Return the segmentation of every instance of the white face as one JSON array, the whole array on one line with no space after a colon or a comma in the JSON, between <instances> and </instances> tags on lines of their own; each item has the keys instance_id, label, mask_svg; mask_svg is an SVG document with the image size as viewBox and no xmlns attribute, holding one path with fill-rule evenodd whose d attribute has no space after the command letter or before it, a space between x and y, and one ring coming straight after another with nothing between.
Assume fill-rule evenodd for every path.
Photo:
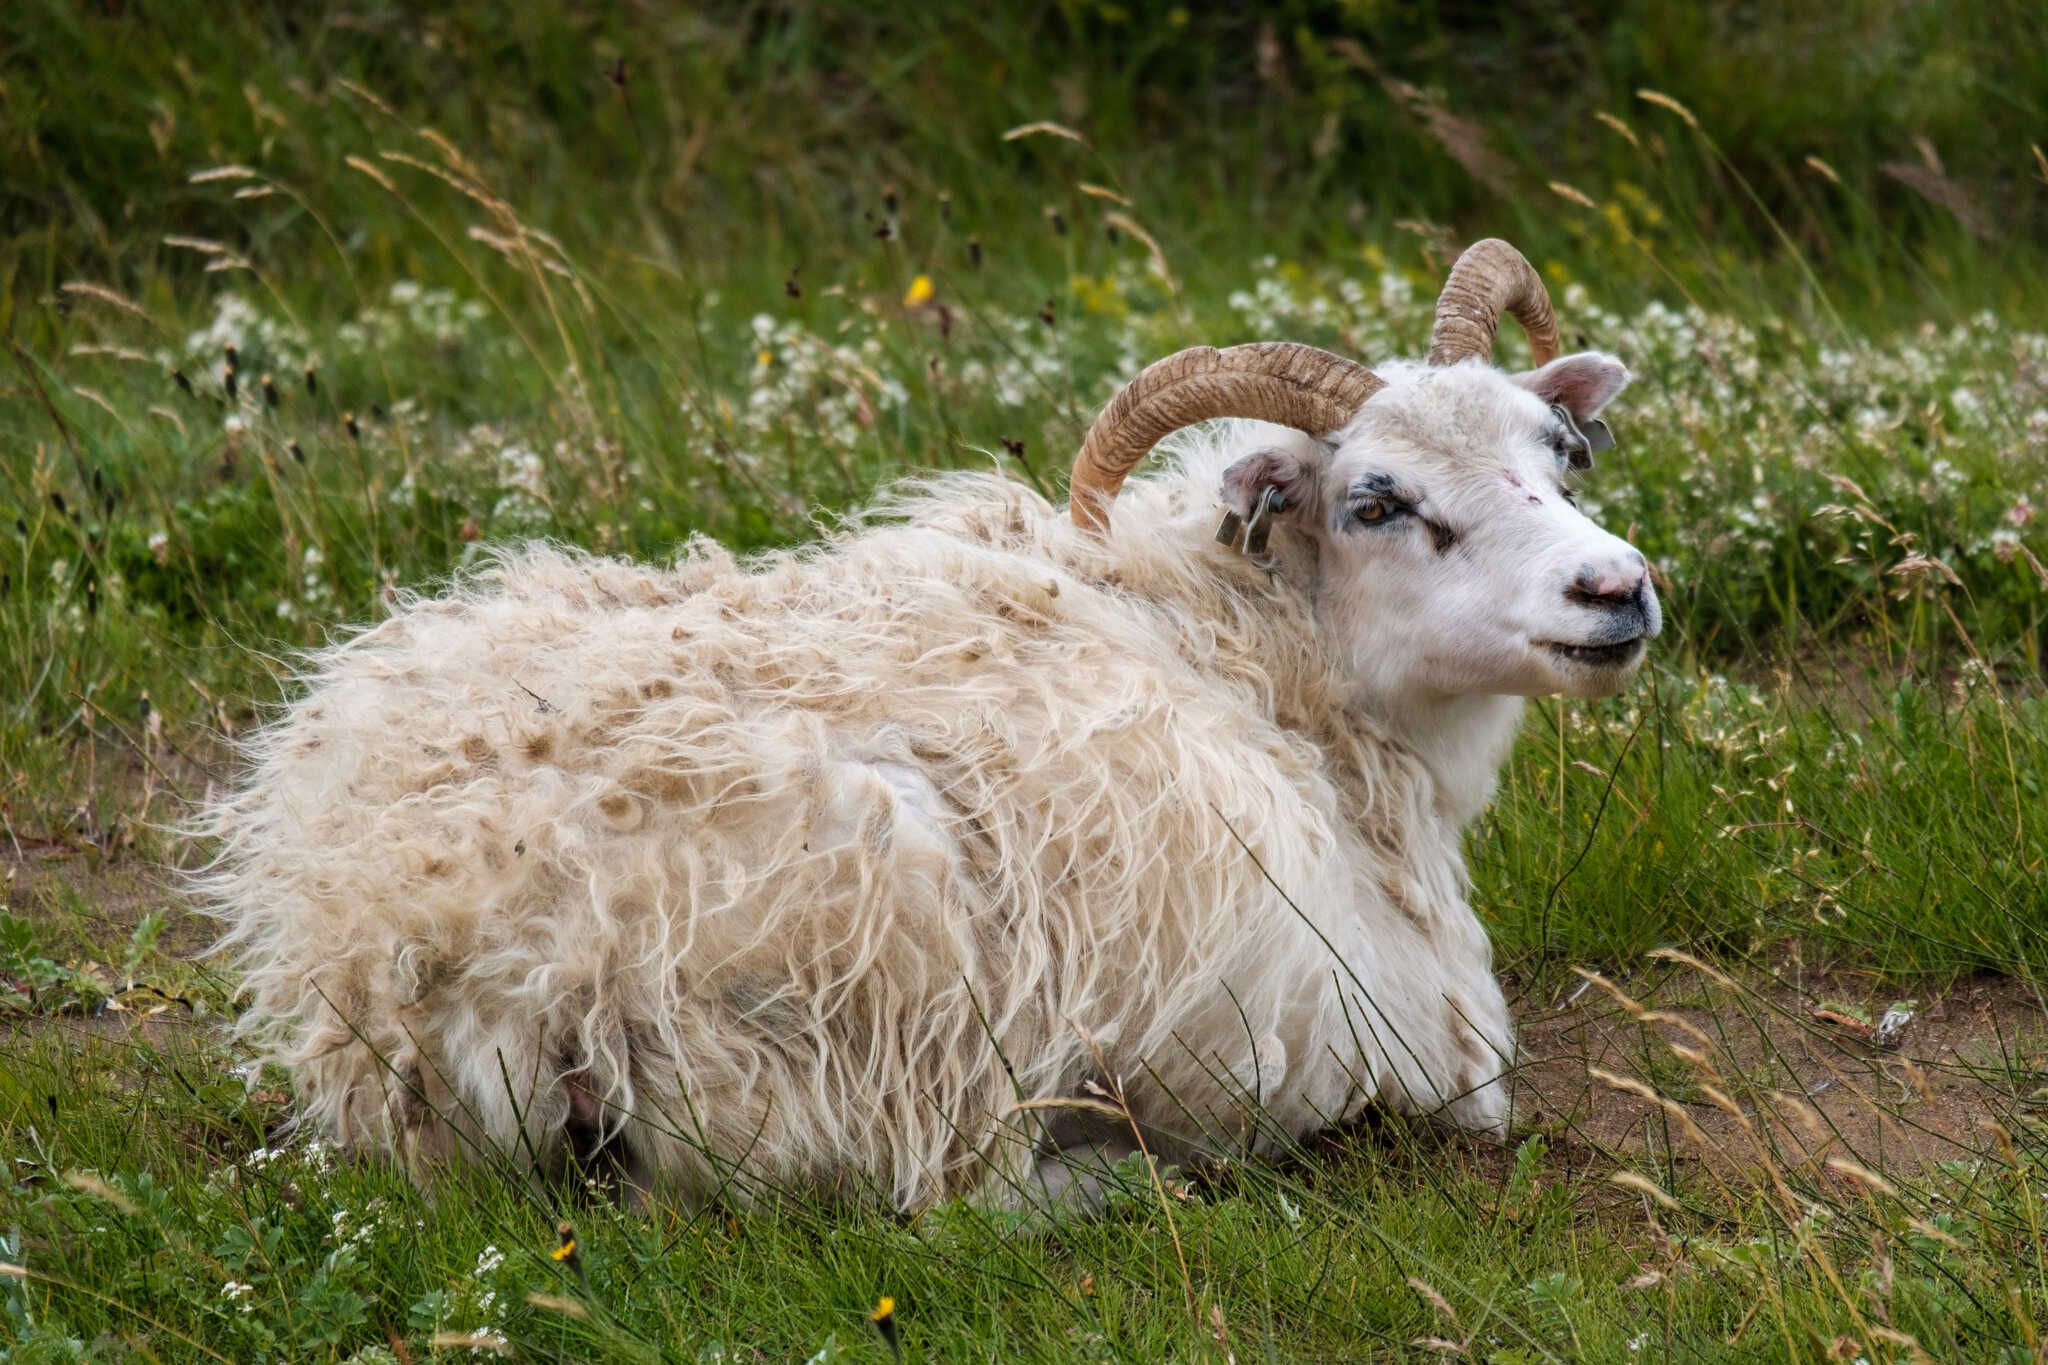
<instances>
[{"instance_id":1,"label":"white face","mask_svg":"<svg viewBox=\"0 0 2048 1365\"><path fill-rule=\"evenodd\" d=\"M1626 369L1612 357L1589 353L1562 358L1537 371L1511 377L1476 361L1445 368L1397 365L1380 371L1387 384L1338 438L1336 448L1304 439L1289 450L1261 452L1237 461L1225 475L1225 497L1247 512L1268 483L1284 496L1292 553L1312 560L1318 613L1349 653L1352 672L1364 690L1385 696L1497 694L1599 696L1619 691L1637 670L1662 621L1643 555L1593 523L1575 507L1570 486L1588 457L1579 433L1628 380ZM1551 404L1563 406L1573 422L1561 421Z\"/></svg>"}]
</instances>

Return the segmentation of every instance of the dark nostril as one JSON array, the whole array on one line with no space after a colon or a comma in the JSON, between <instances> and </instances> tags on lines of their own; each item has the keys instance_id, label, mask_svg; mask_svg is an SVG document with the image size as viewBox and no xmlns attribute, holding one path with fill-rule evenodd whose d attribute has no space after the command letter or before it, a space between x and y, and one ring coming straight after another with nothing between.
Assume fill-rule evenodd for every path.
<instances>
[{"instance_id":1,"label":"dark nostril","mask_svg":"<svg viewBox=\"0 0 2048 1365\"><path fill-rule=\"evenodd\" d=\"M1566 599L1578 605L1605 608L1642 607L1648 587L1647 572L1625 575L1607 575L1585 572L1577 576L1565 592Z\"/></svg>"}]
</instances>

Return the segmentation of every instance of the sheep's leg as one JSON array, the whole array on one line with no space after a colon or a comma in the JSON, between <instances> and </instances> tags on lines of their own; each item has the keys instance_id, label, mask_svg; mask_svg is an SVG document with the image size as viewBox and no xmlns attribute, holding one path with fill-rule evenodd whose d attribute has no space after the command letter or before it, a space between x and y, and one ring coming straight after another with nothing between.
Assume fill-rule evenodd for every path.
<instances>
[{"instance_id":1,"label":"sheep's leg","mask_svg":"<svg viewBox=\"0 0 2048 1365\"><path fill-rule=\"evenodd\" d=\"M1405 1108L1444 1118L1465 1131L1498 1139L1506 1138L1510 1113L1510 1092L1505 1076L1514 1063L1515 1045L1511 1014L1498 984L1489 974L1447 978L1438 989L1436 1001L1411 1013L1393 1062L1405 1092Z\"/></svg>"},{"instance_id":2,"label":"sheep's leg","mask_svg":"<svg viewBox=\"0 0 2048 1365\"><path fill-rule=\"evenodd\" d=\"M1039 1110L1031 1126L1036 1135L1021 1167L988 1178L977 1200L992 1207L1053 1217L1092 1217L1106 1208L1116 1165L1141 1150L1126 1124L1076 1109Z\"/></svg>"},{"instance_id":3,"label":"sheep's leg","mask_svg":"<svg viewBox=\"0 0 2048 1365\"><path fill-rule=\"evenodd\" d=\"M651 1163L634 1149L617 1123L617 1113L608 1114L587 1067L567 1074L562 1081L569 1100L564 1132L570 1167L596 1188L615 1194L631 1211L644 1212L649 1206L654 1179Z\"/></svg>"},{"instance_id":4,"label":"sheep's leg","mask_svg":"<svg viewBox=\"0 0 2048 1365\"><path fill-rule=\"evenodd\" d=\"M1060 1147L1038 1158L1017 1192L1020 1207L1056 1215L1094 1216L1106 1208L1113 1167L1139 1150L1129 1137L1108 1136Z\"/></svg>"}]
</instances>

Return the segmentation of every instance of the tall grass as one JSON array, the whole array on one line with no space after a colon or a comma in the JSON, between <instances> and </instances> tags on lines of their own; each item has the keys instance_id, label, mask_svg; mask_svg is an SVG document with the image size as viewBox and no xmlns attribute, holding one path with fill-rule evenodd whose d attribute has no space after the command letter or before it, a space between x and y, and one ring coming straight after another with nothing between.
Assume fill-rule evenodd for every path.
<instances>
[{"instance_id":1,"label":"tall grass","mask_svg":"<svg viewBox=\"0 0 2048 1365\"><path fill-rule=\"evenodd\" d=\"M160 236L245 230L330 281L343 262L326 255L289 194L223 211L216 197L176 187L192 168L246 160L322 200L354 179L340 161L378 127L340 83L350 80L453 139L518 187L521 207L575 249L637 258L706 282L741 280L770 289L793 264L834 260L869 235L885 187L922 206L950 193L964 232L1033 221L1048 202L1077 217L1076 170L1127 195L1191 273L1242 268L1247 251L1333 255L1434 222L1485 223L1546 254L1592 263L1628 287L1681 283L1705 304L1781 303L1798 255L1847 300L1895 317L1979 303L2039 301L2030 273L2045 215L2029 144L2040 140L2048 69L2041 14L2021 0L1938 6L1894 0L1736 11L1623 2L1594 17L1557 6L1512 13L1334 8L1299 0L1242 12L1143 3L1000 6L968 11L844 4L721 6L687 13L644 7L405 6L380 0L329 13L265 4L100 7L27 0L0 17L11 73L0 145L11 175L0 213L5 313L11 325L68 275L189 280ZM438 245L400 206L360 195L346 226L386 275L413 271ZM1076 127L1089 146L999 142L1006 129L1047 117ZM1592 192L1615 222L1572 214L1551 181ZM1058 244L1012 244L1010 267L1064 265ZM1648 89L1696 115L1696 127L1641 95ZM1749 268L1775 257L1777 274L1759 282Z\"/></svg>"}]
</instances>

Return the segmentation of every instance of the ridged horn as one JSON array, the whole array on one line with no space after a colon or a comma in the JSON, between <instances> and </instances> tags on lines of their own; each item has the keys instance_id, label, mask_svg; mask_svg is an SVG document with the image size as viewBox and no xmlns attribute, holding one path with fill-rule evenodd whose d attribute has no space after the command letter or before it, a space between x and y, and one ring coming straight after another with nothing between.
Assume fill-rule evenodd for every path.
<instances>
[{"instance_id":1,"label":"ridged horn","mask_svg":"<svg viewBox=\"0 0 2048 1365\"><path fill-rule=\"evenodd\" d=\"M1070 482L1070 513L1076 525L1101 535L1108 530L1110 505L1130 471L1169 433L1211 418L1233 417L1263 420L1321 436L1344 426L1384 383L1368 367L1318 348L1298 343L1258 342L1221 349L1196 346L1150 364L1111 399L1091 426L1074 466Z\"/></svg>"},{"instance_id":2,"label":"ridged horn","mask_svg":"<svg viewBox=\"0 0 2048 1365\"><path fill-rule=\"evenodd\" d=\"M1559 354L1559 332L1548 292L1537 272L1517 249L1501 239L1488 238L1472 244L1453 265L1437 303L1428 359L1431 365L1448 365L1472 356L1489 358L1502 316L1511 312L1528 335L1536 366L1546 364Z\"/></svg>"}]
</instances>

